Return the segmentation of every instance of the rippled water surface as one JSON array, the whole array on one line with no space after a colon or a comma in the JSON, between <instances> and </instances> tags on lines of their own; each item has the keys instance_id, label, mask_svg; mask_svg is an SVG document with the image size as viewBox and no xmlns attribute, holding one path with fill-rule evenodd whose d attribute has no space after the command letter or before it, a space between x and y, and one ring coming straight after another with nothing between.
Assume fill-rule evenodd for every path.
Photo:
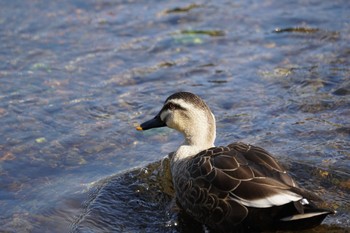
<instances>
[{"instance_id":1,"label":"rippled water surface","mask_svg":"<svg viewBox=\"0 0 350 233\"><path fill-rule=\"evenodd\" d=\"M323 197L339 213L326 219L323 226L316 228L315 232L344 232L350 229L350 1L276 1L152 1L64 0L60 1L26 0L0 1L0 232L189 232L200 231L201 227L179 216L173 201L166 161L159 161L182 142L181 136L169 129L159 129L142 133L136 131L133 126L157 114L166 97L174 92L182 90L193 92L205 99L217 117L217 145L241 141L261 146L277 156L301 185Z\"/></svg>"}]
</instances>

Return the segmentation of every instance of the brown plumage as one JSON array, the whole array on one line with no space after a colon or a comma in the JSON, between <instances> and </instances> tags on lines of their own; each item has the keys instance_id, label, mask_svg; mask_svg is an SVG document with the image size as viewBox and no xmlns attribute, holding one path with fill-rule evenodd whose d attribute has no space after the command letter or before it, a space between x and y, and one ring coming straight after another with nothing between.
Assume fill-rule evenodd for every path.
<instances>
[{"instance_id":1,"label":"brown plumage","mask_svg":"<svg viewBox=\"0 0 350 233\"><path fill-rule=\"evenodd\" d=\"M177 202L188 215L217 232L248 232L272 230L296 230L310 228L320 224L327 215L333 213L331 210L319 209L311 203L321 201L317 195L298 187L281 165L266 151L262 148L242 143L233 143L227 146L214 147L215 133L215 119L208 106L196 95L186 92L180 92L171 96L166 100L163 108L155 118L142 124L138 129L144 130L156 127L168 126L177 130L184 134L185 142L174 154L171 159L171 169Z\"/></svg>"},{"instance_id":2,"label":"brown plumage","mask_svg":"<svg viewBox=\"0 0 350 233\"><path fill-rule=\"evenodd\" d=\"M194 157L191 162L186 164L187 168L182 171L186 172L181 176L174 177L175 188L177 194L178 202L187 213L199 221L206 224L211 228L225 232L229 232L234 230L252 231L286 229L299 229L308 228L319 224L330 211L326 210L322 210L323 213L317 216L316 222L309 225L290 224L287 228L286 221L280 220L286 217L297 214L303 214L306 207L311 208L311 205L303 206L299 201L286 203L286 205L279 206L275 206L271 203L269 208L259 208L246 206L238 201L243 198L247 202L267 198L288 191L292 192L304 198L307 197L309 201L320 201L320 198L314 194L297 187L292 179L273 157L261 148L241 143L234 143L224 147L214 147L201 152ZM265 205L269 205L268 201Z\"/></svg>"}]
</instances>

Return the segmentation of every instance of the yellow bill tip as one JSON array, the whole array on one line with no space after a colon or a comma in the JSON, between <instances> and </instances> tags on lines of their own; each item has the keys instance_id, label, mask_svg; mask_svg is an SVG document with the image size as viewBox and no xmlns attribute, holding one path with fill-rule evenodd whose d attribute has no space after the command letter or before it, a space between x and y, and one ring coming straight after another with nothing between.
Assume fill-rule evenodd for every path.
<instances>
[{"instance_id":1,"label":"yellow bill tip","mask_svg":"<svg viewBox=\"0 0 350 233\"><path fill-rule=\"evenodd\" d=\"M140 126L136 126L136 130L141 131L144 129Z\"/></svg>"}]
</instances>

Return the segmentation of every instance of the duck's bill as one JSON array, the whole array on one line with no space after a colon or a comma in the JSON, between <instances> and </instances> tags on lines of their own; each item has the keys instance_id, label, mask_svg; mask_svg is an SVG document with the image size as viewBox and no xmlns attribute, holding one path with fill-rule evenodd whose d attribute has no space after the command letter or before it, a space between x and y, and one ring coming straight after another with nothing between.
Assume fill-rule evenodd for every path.
<instances>
[{"instance_id":1,"label":"duck's bill","mask_svg":"<svg viewBox=\"0 0 350 233\"><path fill-rule=\"evenodd\" d=\"M139 126L136 127L136 130L143 131L141 130L146 130L154 128L163 127L167 125L162 121L161 120L159 116L156 116L156 117L150 120L143 123Z\"/></svg>"}]
</instances>

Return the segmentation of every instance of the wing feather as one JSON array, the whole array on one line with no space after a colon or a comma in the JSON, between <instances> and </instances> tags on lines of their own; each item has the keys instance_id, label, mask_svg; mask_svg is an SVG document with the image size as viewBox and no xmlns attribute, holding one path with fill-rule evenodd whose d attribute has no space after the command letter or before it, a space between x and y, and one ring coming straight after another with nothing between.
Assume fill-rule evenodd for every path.
<instances>
[{"instance_id":1,"label":"wing feather","mask_svg":"<svg viewBox=\"0 0 350 233\"><path fill-rule=\"evenodd\" d=\"M191 162L187 164L188 179L185 185L178 185L177 193L180 199L184 199L181 204L194 216L203 222L216 224L221 221L229 221L233 224L237 224L244 220L248 213L248 207L266 208L275 206L279 206L302 199L303 197L293 180L286 172L282 166L266 151L258 147L251 146L243 143L235 143L225 147L215 147L201 152L193 158Z\"/></svg>"}]
</instances>

